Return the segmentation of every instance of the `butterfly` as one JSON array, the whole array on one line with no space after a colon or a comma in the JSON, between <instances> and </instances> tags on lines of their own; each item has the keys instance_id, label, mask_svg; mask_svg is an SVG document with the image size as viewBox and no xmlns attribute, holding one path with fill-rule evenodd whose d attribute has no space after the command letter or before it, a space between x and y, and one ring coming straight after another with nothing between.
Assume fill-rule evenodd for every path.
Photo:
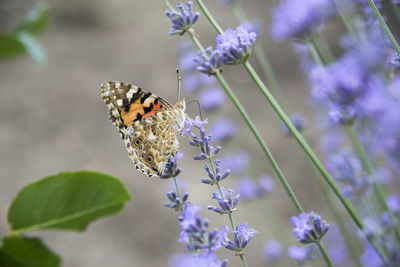
<instances>
[{"instance_id":1,"label":"butterfly","mask_svg":"<svg viewBox=\"0 0 400 267\"><path fill-rule=\"evenodd\" d=\"M184 100L180 101L173 106L167 101L150 92L146 92L139 87L127 83L116 81L111 81L102 83L101 88L102 96L108 108L109 117L112 122L118 129L128 151L130 157L135 165L137 170L150 176L161 176L168 160L172 156L176 156L179 148L178 136L180 132L184 127L187 116L185 112L186 104Z\"/></svg>"}]
</instances>

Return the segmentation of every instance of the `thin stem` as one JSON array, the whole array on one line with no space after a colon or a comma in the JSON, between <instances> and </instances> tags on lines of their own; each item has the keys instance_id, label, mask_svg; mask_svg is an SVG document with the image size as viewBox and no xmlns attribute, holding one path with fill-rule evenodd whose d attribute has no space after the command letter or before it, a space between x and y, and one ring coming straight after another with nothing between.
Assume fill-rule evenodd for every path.
<instances>
[{"instance_id":1,"label":"thin stem","mask_svg":"<svg viewBox=\"0 0 400 267\"><path fill-rule=\"evenodd\" d=\"M375 15L378 19L380 23L386 34L390 40L397 53L400 54L400 47L394 36L391 32L389 28L385 22L379 11L376 6L373 0L368 0L368 2Z\"/></svg>"},{"instance_id":2,"label":"thin stem","mask_svg":"<svg viewBox=\"0 0 400 267\"><path fill-rule=\"evenodd\" d=\"M177 181L176 176L173 176L173 178L176 190L177 195L179 198L180 200L181 198L181 196L180 191L178 186L178 182Z\"/></svg>"},{"instance_id":3,"label":"thin stem","mask_svg":"<svg viewBox=\"0 0 400 267\"><path fill-rule=\"evenodd\" d=\"M329 46L328 43L324 37L320 34L316 34L314 37L314 39L316 46L322 57L325 64L328 63L332 62L336 59L335 58L332 51Z\"/></svg>"},{"instance_id":4,"label":"thin stem","mask_svg":"<svg viewBox=\"0 0 400 267\"><path fill-rule=\"evenodd\" d=\"M372 167L369 161L365 151L361 143L357 133L353 125L348 125L347 127L350 137L355 148L367 173L370 175L373 181L373 186L375 194L384 210L388 212L392 221L396 224L395 230L396 236L399 242L400 240L400 226L395 216L392 211L389 207L387 203L385 194L381 186L374 175Z\"/></svg>"},{"instance_id":5,"label":"thin stem","mask_svg":"<svg viewBox=\"0 0 400 267\"><path fill-rule=\"evenodd\" d=\"M325 262L328 267L332 267L334 266L324 246L320 240L319 239L316 243L318 246L323 258Z\"/></svg>"},{"instance_id":6,"label":"thin stem","mask_svg":"<svg viewBox=\"0 0 400 267\"><path fill-rule=\"evenodd\" d=\"M339 0L334 0L335 5L339 15L347 30L350 34L350 36L354 39L352 40L356 40L358 39L356 34L353 29L351 20L347 15L345 11L343 10L338 1Z\"/></svg>"},{"instance_id":7,"label":"thin stem","mask_svg":"<svg viewBox=\"0 0 400 267\"><path fill-rule=\"evenodd\" d=\"M309 41L308 43L311 55L313 59L316 63L317 65L322 67L324 64L313 41Z\"/></svg>"},{"instance_id":8,"label":"thin stem","mask_svg":"<svg viewBox=\"0 0 400 267\"><path fill-rule=\"evenodd\" d=\"M397 20L400 21L400 10L399 6L394 3L394 0L390 0L392 6L394 10Z\"/></svg>"}]
</instances>

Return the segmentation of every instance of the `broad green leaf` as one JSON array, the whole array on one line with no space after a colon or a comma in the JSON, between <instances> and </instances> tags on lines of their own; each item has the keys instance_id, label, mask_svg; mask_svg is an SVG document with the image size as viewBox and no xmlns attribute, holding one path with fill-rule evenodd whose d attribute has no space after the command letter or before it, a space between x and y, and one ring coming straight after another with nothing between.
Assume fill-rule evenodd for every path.
<instances>
[{"instance_id":1,"label":"broad green leaf","mask_svg":"<svg viewBox=\"0 0 400 267\"><path fill-rule=\"evenodd\" d=\"M38 65L42 66L46 65L47 62L46 55L42 46L37 38L33 35L29 33L23 32L17 34L18 39L25 47L25 49L28 53L35 61Z\"/></svg>"},{"instance_id":2,"label":"broad green leaf","mask_svg":"<svg viewBox=\"0 0 400 267\"><path fill-rule=\"evenodd\" d=\"M0 59L10 58L22 53L25 52L25 47L23 43L15 36L10 35L0 34Z\"/></svg>"},{"instance_id":3,"label":"broad green leaf","mask_svg":"<svg viewBox=\"0 0 400 267\"><path fill-rule=\"evenodd\" d=\"M43 245L39 238L15 237L4 238L4 243L2 248L0 248L0 266L7 267L55 267L60 265L60 258L55 254Z\"/></svg>"},{"instance_id":4,"label":"broad green leaf","mask_svg":"<svg viewBox=\"0 0 400 267\"><path fill-rule=\"evenodd\" d=\"M90 222L100 217L107 215L114 214L121 211L126 201L130 200L130 196L124 185L117 179L109 175L87 171L73 173L66 172L44 178L23 188L12 202L8 215L8 220L12 227L11 235L17 235L29 231L52 228L57 229L84 230Z\"/></svg>"},{"instance_id":5,"label":"broad green leaf","mask_svg":"<svg viewBox=\"0 0 400 267\"><path fill-rule=\"evenodd\" d=\"M38 35L48 26L49 22L49 12L48 7L45 3L41 2L39 2L36 7L29 11L26 17L22 20L14 31L15 32L25 32L29 33L33 35Z\"/></svg>"}]
</instances>

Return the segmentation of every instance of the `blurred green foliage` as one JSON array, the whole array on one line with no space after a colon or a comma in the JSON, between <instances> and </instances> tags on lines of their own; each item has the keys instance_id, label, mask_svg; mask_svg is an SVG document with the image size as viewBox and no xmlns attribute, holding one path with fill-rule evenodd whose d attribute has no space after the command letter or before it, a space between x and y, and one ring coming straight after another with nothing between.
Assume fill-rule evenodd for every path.
<instances>
[{"instance_id":1,"label":"blurred green foliage","mask_svg":"<svg viewBox=\"0 0 400 267\"><path fill-rule=\"evenodd\" d=\"M41 66L45 65L47 61L45 52L37 37L45 30L49 23L49 13L48 6L41 1L35 8L28 12L24 19L8 34L0 34L0 59L6 59L14 57L27 52L35 61L35 62Z\"/></svg>"}]
</instances>

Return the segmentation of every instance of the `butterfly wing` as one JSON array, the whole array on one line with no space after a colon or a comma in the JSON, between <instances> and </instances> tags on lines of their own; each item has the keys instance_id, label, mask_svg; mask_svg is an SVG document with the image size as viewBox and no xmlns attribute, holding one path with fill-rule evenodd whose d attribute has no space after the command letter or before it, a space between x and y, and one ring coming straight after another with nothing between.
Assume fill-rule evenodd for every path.
<instances>
[{"instance_id":1,"label":"butterfly wing","mask_svg":"<svg viewBox=\"0 0 400 267\"><path fill-rule=\"evenodd\" d=\"M112 82L104 82L101 86L103 98L108 108L110 119L118 129L124 141L129 154L135 165L137 170L151 176L156 175L160 177L167 161L171 155L177 155L178 147L177 131L175 125L175 118L174 109L170 103L151 93L144 91L137 87L123 82Z\"/></svg>"}]
</instances>

